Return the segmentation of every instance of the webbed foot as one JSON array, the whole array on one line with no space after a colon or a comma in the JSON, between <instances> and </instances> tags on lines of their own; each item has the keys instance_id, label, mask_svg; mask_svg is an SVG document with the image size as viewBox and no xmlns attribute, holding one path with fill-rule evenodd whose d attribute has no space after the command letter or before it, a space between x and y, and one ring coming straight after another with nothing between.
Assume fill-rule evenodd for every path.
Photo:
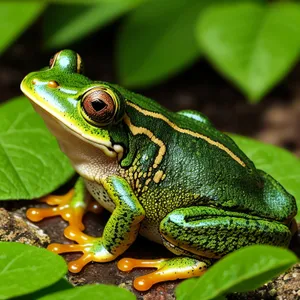
<instances>
[{"instance_id":1,"label":"webbed foot","mask_svg":"<svg viewBox=\"0 0 300 300\"><path fill-rule=\"evenodd\" d=\"M77 242L79 244L58 244L54 243L49 245L47 249L57 254L67 253L74 252L82 252L83 254L78 260L72 261L68 263L68 268L70 272L77 273L81 271L84 266L91 262L106 262L114 260L118 256L112 254L105 248L103 238L98 238L92 237L83 233L75 227L69 226L64 230L64 235L69 239Z\"/></svg>"},{"instance_id":2,"label":"webbed foot","mask_svg":"<svg viewBox=\"0 0 300 300\"><path fill-rule=\"evenodd\" d=\"M136 278L133 284L135 289L141 291L145 291L151 288L155 283L173 280L189 278L199 276L203 274L207 268L207 264L196 259L187 257L177 257L169 259L139 259L125 258L121 259L118 263L118 268L122 271L130 271L135 268L156 268L157 270L149 274L142 276Z\"/></svg>"},{"instance_id":3,"label":"webbed foot","mask_svg":"<svg viewBox=\"0 0 300 300\"><path fill-rule=\"evenodd\" d=\"M75 185L75 188L70 190L69 192L64 195L50 195L43 198L39 201L55 207L45 208L31 208L27 210L26 215L28 219L34 222L38 222L46 218L59 215L73 227L77 227L79 230L83 230L84 226L82 222L83 215L88 211L96 213L100 213L102 211L102 207L95 201L90 199L85 199L85 192L83 180L79 178Z\"/></svg>"}]
</instances>

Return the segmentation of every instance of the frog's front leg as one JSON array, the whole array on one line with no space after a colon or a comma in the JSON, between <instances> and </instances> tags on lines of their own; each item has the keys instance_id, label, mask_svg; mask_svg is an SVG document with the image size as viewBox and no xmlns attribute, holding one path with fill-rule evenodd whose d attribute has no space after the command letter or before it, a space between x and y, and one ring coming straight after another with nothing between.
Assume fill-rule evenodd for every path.
<instances>
[{"instance_id":1,"label":"frog's front leg","mask_svg":"<svg viewBox=\"0 0 300 300\"><path fill-rule=\"evenodd\" d=\"M83 256L79 259L69 263L69 270L75 273L79 272L86 264L92 261L99 262L105 262L113 260L125 251L135 240L139 230L141 221L144 219L145 213L143 208L134 194L130 186L125 179L117 176L110 176L101 182L108 195L115 204L115 208L104 229L103 236L98 238L91 237L83 233L77 229L70 226L66 229L65 234L68 238L77 242L79 244L73 245L52 244L47 248L55 253L78 252L82 252Z\"/></svg>"}]
</instances>

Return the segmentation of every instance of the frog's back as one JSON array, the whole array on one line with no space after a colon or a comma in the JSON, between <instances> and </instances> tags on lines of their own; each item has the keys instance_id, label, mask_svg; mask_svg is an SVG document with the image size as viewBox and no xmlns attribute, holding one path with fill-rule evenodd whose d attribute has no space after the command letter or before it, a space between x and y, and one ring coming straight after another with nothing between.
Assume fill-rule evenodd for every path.
<instances>
[{"instance_id":1,"label":"frog's back","mask_svg":"<svg viewBox=\"0 0 300 300\"><path fill-rule=\"evenodd\" d=\"M138 184L133 183L142 202L149 207L149 212L157 219L156 207L160 208L161 217L178 207L198 205L221 207L225 209L242 211L263 217L282 221L291 218L295 212L295 199L285 191L283 187L270 176L256 169L251 160L242 152L231 138L217 130L209 123L168 111L157 103L140 95L128 93L127 111L131 124L140 129L141 134L137 143L135 162L132 162L136 172L139 176ZM151 134L151 145L145 130ZM147 154L147 160L142 159Z\"/></svg>"}]
</instances>

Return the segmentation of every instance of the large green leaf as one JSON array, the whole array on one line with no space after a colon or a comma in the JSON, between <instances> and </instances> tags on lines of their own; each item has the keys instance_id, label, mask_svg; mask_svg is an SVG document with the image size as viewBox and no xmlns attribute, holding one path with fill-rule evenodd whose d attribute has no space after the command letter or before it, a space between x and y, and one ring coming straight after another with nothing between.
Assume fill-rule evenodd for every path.
<instances>
[{"instance_id":1,"label":"large green leaf","mask_svg":"<svg viewBox=\"0 0 300 300\"><path fill-rule=\"evenodd\" d=\"M31 199L39 197L51 192L65 182L72 176L74 172L67 158L60 150L54 137L48 131L40 117L36 114L28 100L24 97L20 97L0 106L0 183L0 200L17 199Z\"/></svg>"},{"instance_id":2,"label":"large green leaf","mask_svg":"<svg viewBox=\"0 0 300 300\"><path fill-rule=\"evenodd\" d=\"M19 1L8 0L0 2L0 30L1 34L0 41L0 53L2 52L28 27L41 12L45 5L43 1L25 2Z\"/></svg>"},{"instance_id":3,"label":"large green leaf","mask_svg":"<svg viewBox=\"0 0 300 300\"><path fill-rule=\"evenodd\" d=\"M117 67L120 79L123 85L134 87L142 87L157 83L162 80L190 65L200 54L194 34L194 29L199 12L211 1L207 0L168 0L162 1L152 0L147 2L139 7L129 15L122 27L117 42Z\"/></svg>"},{"instance_id":4,"label":"large green leaf","mask_svg":"<svg viewBox=\"0 0 300 300\"><path fill-rule=\"evenodd\" d=\"M45 17L44 30L45 36L44 36L46 47L55 48L63 47L71 43L100 28L128 11L144 0L120 0L106 1L102 0L97 4L87 5L87 3L70 5L66 4L59 4L51 6L46 12ZM105 46L105 41L103 41L103 45L101 47Z\"/></svg>"},{"instance_id":5,"label":"large green leaf","mask_svg":"<svg viewBox=\"0 0 300 300\"><path fill-rule=\"evenodd\" d=\"M38 299L46 295L54 293L73 288L73 285L65 279L63 278L53 284L48 286L48 287L40 289L32 293L24 295L14 298L14 300L29 300Z\"/></svg>"},{"instance_id":6,"label":"large green leaf","mask_svg":"<svg viewBox=\"0 0 300 300\"><path fill-rule=\"evenodd\" d=\"M66 300L64 299L73 300L80 300L84 299L95 300L108 300L112 299L121 300L132 300L137 299L132 293L125 289L107 285L91 285L89 286L79 287L52 294L39 298L39 300Z\"/></svg>"},{"instance_id":7,"label":"large green leaf","mask_svg":"<svg viewBox=\"0 0 300 300\"><path fill-rule=\"evenodd\" d=\"M300 4L290 2L282 3L275 3L266 5L250 2L249 3L214 5L201 14L197 28L197 36L201 49L218 70L235 83L249 98L252 102L256 102L261 98L277 83L282 79L291 68L299 57L300 49Z\"/></svg>"},{"instance_id":8,"label":"large green leaf","mask_svg":"<svg viewBox=\"0 0 300 300\"><path fill-rule=\"evenodd\" d=\"M288 192L295 196L297 203L298 208L300 208L300 160L295 156L289 152L285 150L278 147L260 142L253 139L248 138L236 135L230 135L238 145L247 155L255 164L258 169L261 169L270 174L286 188ZM300 210L295 218L300 222Z\"/></svg>"},{"instance_id":9,"label":"large green leaf","mask_svg":"<svg viewBox=\"0 0 300 300\"><path fill-rule=\"evenodd\" d=\"M185 281L178 286L176 290L177 300L192 300L224 299L222 295L232 292L242 292L256 289L265 283L278 275L290 267L297 262L297 258L295 254L288 250L281 248L273 247L269 246L255 245L238 250L226 256L211 267L208 270L202 277L195 279L190 279Z\"/></svg>"},{"instance_id":10,"label":"large green leaf","mask_svg":"<svg viewBox=\"0 0 300 300\"><path fill-rule=\"evenodd\" d=\"M60 280L67 273L67 266L63 258L44 249L18 243L6 242L0 242L0 299L8 299L13 297L27 294L49 286Z\"/></svg>"}]
</instances>

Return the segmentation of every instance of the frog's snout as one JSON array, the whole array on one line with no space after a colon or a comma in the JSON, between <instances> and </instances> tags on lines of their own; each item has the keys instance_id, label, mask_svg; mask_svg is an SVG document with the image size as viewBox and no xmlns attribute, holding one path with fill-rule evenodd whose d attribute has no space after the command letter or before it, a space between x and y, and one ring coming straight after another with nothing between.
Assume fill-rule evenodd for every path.
<instances>
[{"instance_id":1,"label":"frog's snout","mask_svg":"<svg viewBox=\"0 0 300 300\"><path fill-rule=\"evenodd\" d=\"M38 79L34 77L32 78L33 73L30 73L24 77L20 85L20 88L22 92L26 95L26 89L31 89L29 88L33 85L36 85L38 83Z\"/></svg>"},{"instance_id":2,"label":"frog's snout","mask_svg":"<svg viewBox=\"0 0 300 300\"><path fill-rule=\"evenodd\" d=\"M26 81L27 81L28 76L29 75L25 76L23 80L21 82L20 87L21 91L25 94L25 90L24 89L26 85Z\"/></svg>"}]
</instances>

